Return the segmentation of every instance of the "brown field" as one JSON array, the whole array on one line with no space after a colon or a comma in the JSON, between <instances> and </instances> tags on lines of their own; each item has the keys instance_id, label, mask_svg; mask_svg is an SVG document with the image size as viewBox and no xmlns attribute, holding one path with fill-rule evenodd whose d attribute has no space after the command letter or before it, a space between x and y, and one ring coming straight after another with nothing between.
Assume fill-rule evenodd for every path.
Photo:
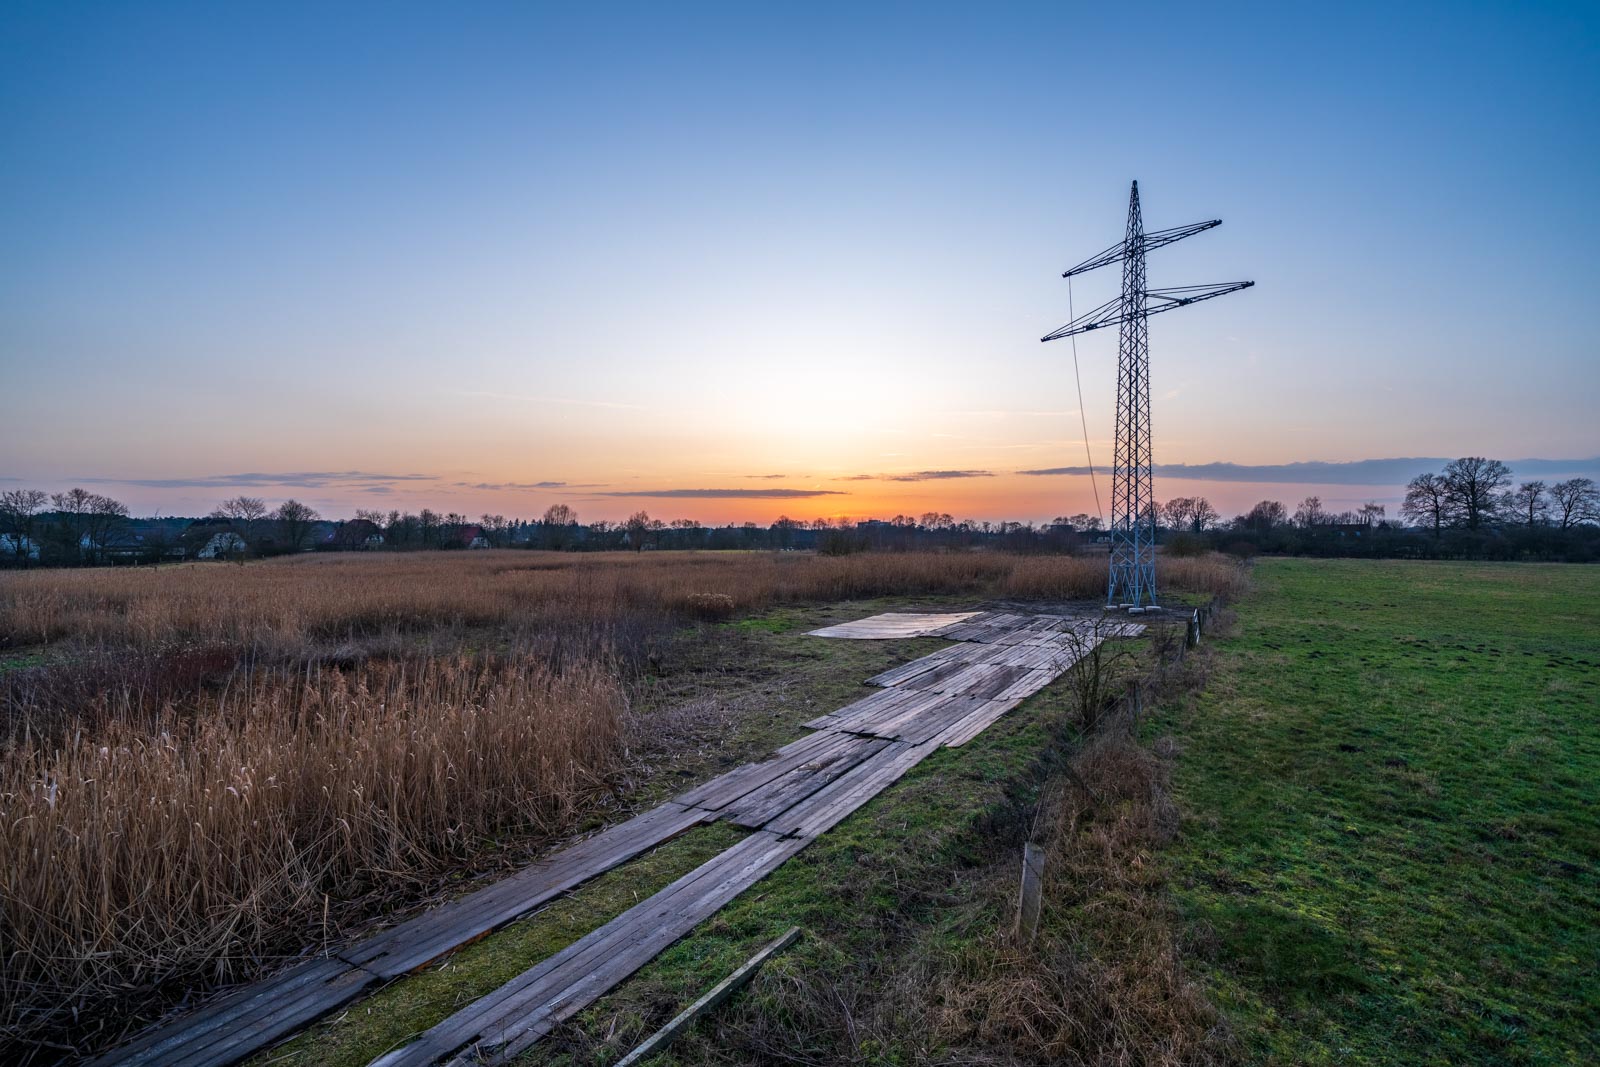
<instances>
[{"instance_id":1,"label":"brown field","mask_svg":"<svg viewBox=\"0 0 1600 1067\"><path fill-rule=\"evenodd\" d=\"M821 557L793 554L581 556L509 551L447 554L312 556L247 565L41 571L0 576L0 867L0 1052L157 1003L172 987L240 979L318 935L394 907L406 883L447 872L506 833L535 844L568 835L615 790L635 724L629 701L652 635L784 602L946 595L1061 600L1102 594L1104 559L920 553ZM1217 558L1162 560L1165 588L1199 596L1231 591L1244 580L1233 563Z\"/></svg>"}]
</instances>

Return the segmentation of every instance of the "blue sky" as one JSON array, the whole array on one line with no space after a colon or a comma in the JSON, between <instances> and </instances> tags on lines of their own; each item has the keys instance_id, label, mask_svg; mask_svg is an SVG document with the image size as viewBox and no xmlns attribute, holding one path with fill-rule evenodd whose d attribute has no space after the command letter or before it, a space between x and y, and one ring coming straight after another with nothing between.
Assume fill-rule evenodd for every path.
<instances>
[{"instance_id":1,"label":"blue sky","mask_svg":"<svg viewBox=\"0 0 1600 1067\"><path fill-rule=\"evenodd\" d=\"M1151 321L1157 461L1278 465L1464 454L1580 460L1600 455L1600 251L1600 7L1593 5L1304 6L858 5L353 6L11 4L0 23L0 475L49 489L96 481L143 510L205 511L233 485L341 513L376 499L528 514L564 498L595 518L631 510L638 492L751 487L819 493L818 514L944 509L989 518L1043 518L1092 506L1087 478L1015 476L1083 462L1069 344L1036 339L1069 318L1061 270L1120 237L1129 179L1139 178L1150 228L1220 216L1224 226L1151 256L1150 285L1254 278L1257 288ZM1097 462L1109 459L1116 356L1111 331L1080 341L1085 411ZM701 514L760 517L797 497L696 499ZM1079 311L1112 295L1110 270L1073 282ZM985 478L904 479L928 471L987 471ZM369 475L296 486L305 471Z\"/></svg>"}]
</instances>

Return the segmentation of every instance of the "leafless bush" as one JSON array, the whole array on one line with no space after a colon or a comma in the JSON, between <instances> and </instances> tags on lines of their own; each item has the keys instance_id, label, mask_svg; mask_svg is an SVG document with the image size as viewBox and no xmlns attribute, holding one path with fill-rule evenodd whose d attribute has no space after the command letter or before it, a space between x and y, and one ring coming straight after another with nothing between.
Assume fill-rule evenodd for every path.
<instances>
[{"instance_id":1,"label":"leafless bush","mask_svg":"<svg viewBox=\"0 0 1600 1067\"><path fill-rule=\"evenodd\" d=\"M1069 643L1077 657L1067 674L1079 727L1086 733L1098 728L1107 709L1120 696L1134 656L1129 644L1112 636L1121 620L1100 616L1072 630Z\"/></svg>"}]
</instances>

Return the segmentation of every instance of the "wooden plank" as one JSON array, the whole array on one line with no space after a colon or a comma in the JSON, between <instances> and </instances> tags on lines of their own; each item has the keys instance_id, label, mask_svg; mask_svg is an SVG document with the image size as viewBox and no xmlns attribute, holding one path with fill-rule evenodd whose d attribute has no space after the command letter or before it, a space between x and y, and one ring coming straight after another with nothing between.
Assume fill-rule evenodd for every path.
<instances>
[{"instance_id":1,"label":"wooden plank","mask_svg":"<svg viewBox=\"0 0 1600 1067\"><path fill-rule=\"evenodd\" d=\"M940 709L953 698L943 694L930 692L917 692L915 700L903 704L892 712L881 715L869 724L853 727L859 732L868 733L880 738L897 739L908 725L921 721L928 716L938 714Z\"/></svg>"},{"instance_id":2,"label":"wooden plank","mask_svg":"<svg viewBox=\"0 0 1600 1067\"><path fill-rule=\"evenodd\" d=\"M877 640L925 636L968 620L977 612L932 614L912 613L886 613L810 631L807 635L832 638Z\"/></svg>"},{"instance_id":3,"label":"wooden plank","mask_svg":"<svg viewBox=\"0 0 1600 1067\"><path fill-rule=\"evenodd\" d=\"M721 811L720 818L751 829L758 828L809 795L824 787L881 749L888 742L874 738L851 736L847 747L825 761L805 764L749 793Z\"/></svg>"},{"instance_id":4,"label":"wooden plank","mask_svg":"<svg viewBox=\"0 0 1600 1067\"><path fill-rule=\"evenodd\" d=\"M925 702L932 699L929 694L920 690L901 688L890 688L880 690L833 713L835 728L859 732L870 732L873 724L900 711L917 702Z\"/></svg>"},{"instance_id":5,"label":"wooden plank","mask_svg":"<svg viewBox=\"0 0 1600 1067\"><path fill-rule=\"evenodd\" d=\"M168 1064L191 1055L203 1057L198 1062L231 1062L226 1059L203 1060L206 1050L227 1039L233 1031L269 1027L281 1004L298 1003L309 993L317 1003L327 1002L322 1011L332 1010L361 992L338 980L354 977L362 987L377 980L375 976L361 972L341 959L318 957L304 961L271 978L249 984L215 997L196 1010L169 1022L146 1030L131 1042L90 1061L96 1067L127 1067Z\"/></svg>"},{"instance_id":6,"label":"wooden plank","mask_svg":"<svg viewBox=\"0 0 1600 1067\"><path fill-rule=\"evenodd\" d=\"M955 640L950 634L968 627L984 625L998 613L992 612L978 612L971 615L967 618L941 627L930 632L927 636L940 637Z\"/></svg>"},{"instance_id":7,"label":"wooden plank","mask_svg":"<svg viewBox=\"0 0 1600 1067\"><path fill-rule=\"evenodd\" d=\"M675 1037L703 1014L720 1005L751 980L763 964L774 955L792 945L800 934L800 927L791 927L788 931L762 949L730 975L616 1063L613 1067L632 1067L666 1047Z\"/></svg>"},{"instance_id":8,"label":"wooden plank","mask_svg":"<svg viewBox=\"0 0 1600 1067\"><path fill-rule=\"evenodd\" d=\"M1037 931L1042 903L1042 886L1045 858L1044 851L1030 841L1024 845L1017 917L1015 933L1019 943L1026 944L1032 941Z\"/></svg>"},{"instance_id":9,"label":"wooden plank","mask_svg":"<svg viewBox=\"0 0 1600 1067\"><path fill-rule=\"evenodd\" d=\"M983 698L967 695L944 696L942 703L925 713L896 726L894 738L912 744L920 744L944 733L955 723L964 719L986 703Z\"/></svg>"},{"instance_id":10,"label":"wooden plank","mask_svg":"<svg viewBox=\"0 0 1600 1067\"><path fill-rule=\"evenodd\" d=\"M866 684L878 686L895 686L908 679L935 668L946 662L962 659L967 646L957 644L900 665L867 679Z\"/></svg>"},{"instance_id":11,"label":"wooden plank","mask_svg":"<svg viewBox=\"0 0 1600 1067\"><path fill-rule=\"evenodd\" d=\"M214 998L194 1012L151 1028L132 1042L93 1061L99 1067L130 1067L159 1064L163 1067L195 1067L236 1062L352 1000L380 980L407 973L523 915L552 898L703 821L706 813L670 802L574 844L508 878L433 909L329 955L305 961L283 972Z\"/></svg>"},{"instance_id":12,"label":"wooden plank","mask_svg":"<svg viewBox=\"0 0 1600 1067\"><path fill-rule=\"evenodd\" d=\"M958 747L971 740L1006 713L1020 704L1021 700L987 700L966 717L952 724L937 738L937 743L946 747Z\"/></svg>"},{"instance_id":13,"label":"wooden plank","mask_svg":"<svg viewBox=\"0 0 1600 1067\"><path fill-rule=\"evenodd\" d=\"M303 987L290 996L266 998L253 1013L213 1032L209 1041L184 1049L173 1049L150 1062L166 1067L226 1067L278 1042L315 1020L340 1008L377 983L375 976L358 968L348 968L328 980Z\"/></svg>"},{"instance_id":14,"label":"wooden plank","mask_svg":"<svg viewBox=\"0 0 1600 1067\"><path fill-rule=\"evenodd\" d=\"M863 762L833 783L791 808L765 826L768 831L809 839L824 833L866 803L938 748L934 743L915 745L894 741L871 758Z\"/></svg>"},{"instance_id":15,"label":"wooden plank","mask_svg":"<svg viewBox=\"0 0 1600 1067\"><path fill-rule=\"evenodd\" d=\"M385 977L396 977L422 967L455 949L517 919L566 891L672 838L706 819L705 813L678 803L669 802L574 844L501 881L409 920L340 952L341 958Z\"/></svg>"},{"instance_id":16,"label":"wooden plank","mask_svg":"<svg viewBox=\"0 0 1600 1067\"><path fill-rule=\"evenodd\" d=\"M374 1060L372 1067L425 1067L469 1047L472 1055L458 1057L458 1063L503 1063L526 1050L558 1022L575 1014L800 850L808 842L757 832L615 919L437 1024L415 1041Z\"/></svg>"},{"instance_id":17,"label":"wooden plank","mask_svg":"<svg viewBox=\"0 0 1600 1067\"><path fill-rule=\"evenodd\" d=\"M675 798L675 802L712 811L718 810L754 789L798 766L824 757L847 742L839 733L824 732L807 735L785 746L766 760L737 767Z\"/></svg>"}]
</instances>

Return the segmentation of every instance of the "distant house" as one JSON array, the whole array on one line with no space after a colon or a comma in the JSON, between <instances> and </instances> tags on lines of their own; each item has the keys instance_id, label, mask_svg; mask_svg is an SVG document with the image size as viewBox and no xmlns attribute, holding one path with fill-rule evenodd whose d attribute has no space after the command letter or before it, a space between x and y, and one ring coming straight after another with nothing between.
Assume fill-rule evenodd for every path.
<instances>
[{"instance_id":1,"label":"distant house","mask_svg":"<svg viewBox=\"0 0 1600 1067\"><path fill-rule=\"evenodd\" d=\"M489 540L485 537L481 526L473 524L459 526L456 531L456 537L460 546L469 549L485 549L491 547Z\"/></svg>"},{"instance_id":2,"label":"distant house","mask_svg":"<svg viewBox=\"0 0 1600 1067\"><path fill-rule=\"evenodd\" d=\"M242 554L247 550L247 544L243 538L232 530L215 533L196 553L197 559L213 559Z\"/></svg>"},{"instance_id":3,"label":"distant house","mask_svg":"<svg viewBox=\"0 0 1600 1067\"><path fill-rule=\"evenodd\" d=\"M23 534L0 534L0 558L12 560L23 558L37 561L40 557L40 547L37 542Z\"/></svg>"}]
</instances>

